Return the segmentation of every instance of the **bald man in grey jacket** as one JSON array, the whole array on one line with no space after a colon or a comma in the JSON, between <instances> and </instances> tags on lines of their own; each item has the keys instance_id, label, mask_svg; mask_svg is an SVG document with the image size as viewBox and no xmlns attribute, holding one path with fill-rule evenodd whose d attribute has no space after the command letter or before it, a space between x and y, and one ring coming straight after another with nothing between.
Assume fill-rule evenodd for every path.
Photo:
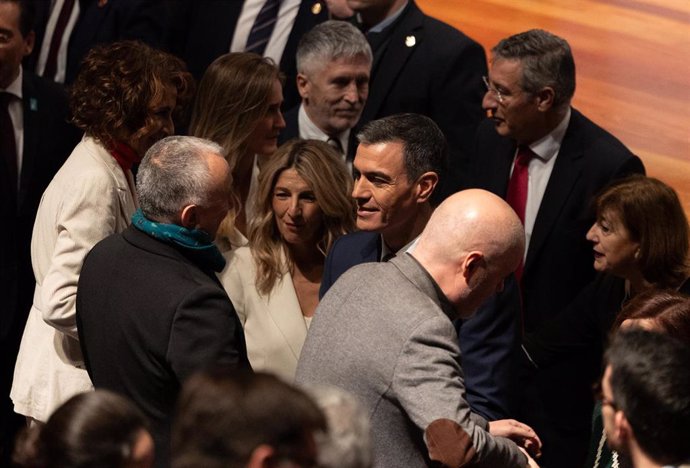
<instances>
[{"instance_id":1,"label":"bald man in grey jacket","mask_svg":"<svg viewBox=\"0 0 690 468\"><path fill-rule=\"evenodd\" d=\"M412 253L405 253L388 262L363 264L349 270L334 284L318 307L299 361L296 380L301 383L325 383L340 387L357 395L370 414L374 449L374 467L424 467L433 462L459 467L471 462L473 466L490 468L533 467L533 461L511 438L534 452L539 452L540 441L530 427L513 420L489 422L471 411L466 400L457 336L451 320L469 317L486 298L502 288L504 278L517 268L524 251L524 231L518 217L503 200L483 190L468 190L451 196L436 209Z\"/></svg>"}]
</instances>

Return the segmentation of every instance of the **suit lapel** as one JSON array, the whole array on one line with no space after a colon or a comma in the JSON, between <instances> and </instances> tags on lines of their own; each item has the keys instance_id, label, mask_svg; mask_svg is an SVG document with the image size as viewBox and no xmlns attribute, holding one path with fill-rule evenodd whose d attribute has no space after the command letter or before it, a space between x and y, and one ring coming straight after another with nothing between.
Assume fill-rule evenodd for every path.
<instances>
[{"instance_id":1,"label":"suit lapel","mask_svg":"<svg viewBox=\"0 0 690 468\"><path fill-rule=\"evenodd\" d=\"M581 140L576 136L580 133L577 130L578 122L576 113L573 109L570 123L565 135L545 191L535 222L525 264L526 274L538 255L539 251L558 219L563 207L571 195L577 181L581 177L583 149Z\"/></svg>"},{"instance_id":2,"label":"suit lapel","mask_svg":"<svg viewBox=\"0 0 690 468\"><path fill-rule=\"evenodd\" d=\"M289 347L295 359L299 359L300 353L307 334L306 324L301 313L301 309L290 274L286 273L276 285L274 289L267 298L268 306L267 308L272 320L283 336ZM297 311L297 313L290 313L290 311Z\"/></svg>"},{"instance_id":3,"label":"suit lapel","mask_svg":"<svg viewBox=\"0 0 690 468\"><path fill-rule=\"evenodd\" d=\"M357 263L374 262L379 262L382 250L381 238L380 234L376 233L371 233L371 235L366 241L359 252L362 262Z\"/></svg>"},{"instance_id":4,"label":"suit lapel","mask_svg":"<svg viewBox=\"0 0 690 468\"><path fill-rule=\"evenodd\" d=\"M388 96L388 92L392 87L395 80L399 77L401 69L405 66L409 58L423 40L423 25L424 15L411 0L406 11L402 13L402 17L398 19L398 23L393 26L394 30L381 57L380 63L376 64L376 76L372 77L369 97L361 118L361 122L368 122L374 119ZM409 37L413 37L415 42L410 41Z\"/></svg>"}]
</instances>

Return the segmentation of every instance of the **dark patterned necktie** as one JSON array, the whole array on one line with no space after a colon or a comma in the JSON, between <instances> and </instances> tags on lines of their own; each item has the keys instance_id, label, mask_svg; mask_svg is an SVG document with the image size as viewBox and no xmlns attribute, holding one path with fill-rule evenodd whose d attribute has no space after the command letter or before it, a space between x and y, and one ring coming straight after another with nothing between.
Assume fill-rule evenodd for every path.
<instances>
[{"instance_id":1,"label":"dark patterned necktie","mask_svg":"<svg viewBox=\"0 0 690 468\"><path fill-rule=\"evenodd\" d=\"M259 55L263 55L272 33L276 24L281 0L266 0L259 13L250 31L245 49L246 52L252 52Z\"/></svg>"},{"instance_id":2,"label":"dark patterned necktie","mask_svg":"<svg viewBox=\"0 0 690 468\"><path fill-rule=\"evenodd\" d=\"M51 40L48 54L42 77L43 76L54 81L57 70L57 57L62 39L74 6L75 0L65 0L60 11Z\"/></svg>"}]
</instances>

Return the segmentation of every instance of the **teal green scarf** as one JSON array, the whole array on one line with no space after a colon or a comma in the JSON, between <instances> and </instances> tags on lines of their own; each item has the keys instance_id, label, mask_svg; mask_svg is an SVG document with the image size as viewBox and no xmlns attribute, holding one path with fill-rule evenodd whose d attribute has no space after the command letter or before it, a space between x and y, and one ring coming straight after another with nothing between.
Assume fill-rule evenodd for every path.
<instances>
[{"instance_id":1,"label":"teal green scarf","mask_svg":"<svg viewBox=\"0 0 690 468\"><path fill-rule=\"evenodd\" d=\"M165 224L152 221L146 218L139 208L132 217L132 223L134 227L154 238L177 246L182 248L192 260L198 262L204 268L219 272L225 267L226 261L212 240L206 232L202 230L196 229L191 230L184 227L172 224Z\"/></svg>"}]
</instances>

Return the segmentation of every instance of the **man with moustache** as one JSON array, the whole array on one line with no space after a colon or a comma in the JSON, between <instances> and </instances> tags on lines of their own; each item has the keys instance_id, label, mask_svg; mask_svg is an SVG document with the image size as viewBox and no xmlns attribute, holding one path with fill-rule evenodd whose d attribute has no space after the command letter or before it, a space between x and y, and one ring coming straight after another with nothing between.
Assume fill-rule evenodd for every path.
<instances>
[{"instance_id":1,"label":"man with moustache","mask_svg":"<svg viewBox=\"0 0 690 468\"><path fill-rule=\"evenodd\" d=\"M470 187L483 188L505 198L517 212L524 225L527 243L523 264L516 273L517 280L507 281L505 290L489 303L479 315L491 320L487 324L495 328L493 335L513 336L521 330L529 333L564 309L593 277L591 246L584 236L594 220L589 206L593 198L610 180L633 173L644 173L643 164L622 143L570 106L575 89L575 64L570 47L564 39L542 30L530 30L501 40L492 50L491 70L487 78L483 106L490 116L478 129L469 177ZM589 357L579 355L577 360L539 373L514 391L522 400L515 403L516 416L534 427L544 441L544 454L539 464L544 468L565 468L581 466L587 451L592 406Z\"/></svg>"},{"instance_id":2,"label":"man with moustache","mask_svg":"<svg viewBox=\"0 0 690 468\"><path fill-rule=\"evenodd\" d=\"M285 113L286 128L281 132L280 143L295 137L326 141L351 163L355 148L355 144L351 129L357 124L368 95L369 76L371 68L372 56L371 49L363 34L352 25L346 22L332 20L320 24L304 35L299 44L297 52L297 88L302 99L301 104Z\"/></svg>"}]
</instances>

